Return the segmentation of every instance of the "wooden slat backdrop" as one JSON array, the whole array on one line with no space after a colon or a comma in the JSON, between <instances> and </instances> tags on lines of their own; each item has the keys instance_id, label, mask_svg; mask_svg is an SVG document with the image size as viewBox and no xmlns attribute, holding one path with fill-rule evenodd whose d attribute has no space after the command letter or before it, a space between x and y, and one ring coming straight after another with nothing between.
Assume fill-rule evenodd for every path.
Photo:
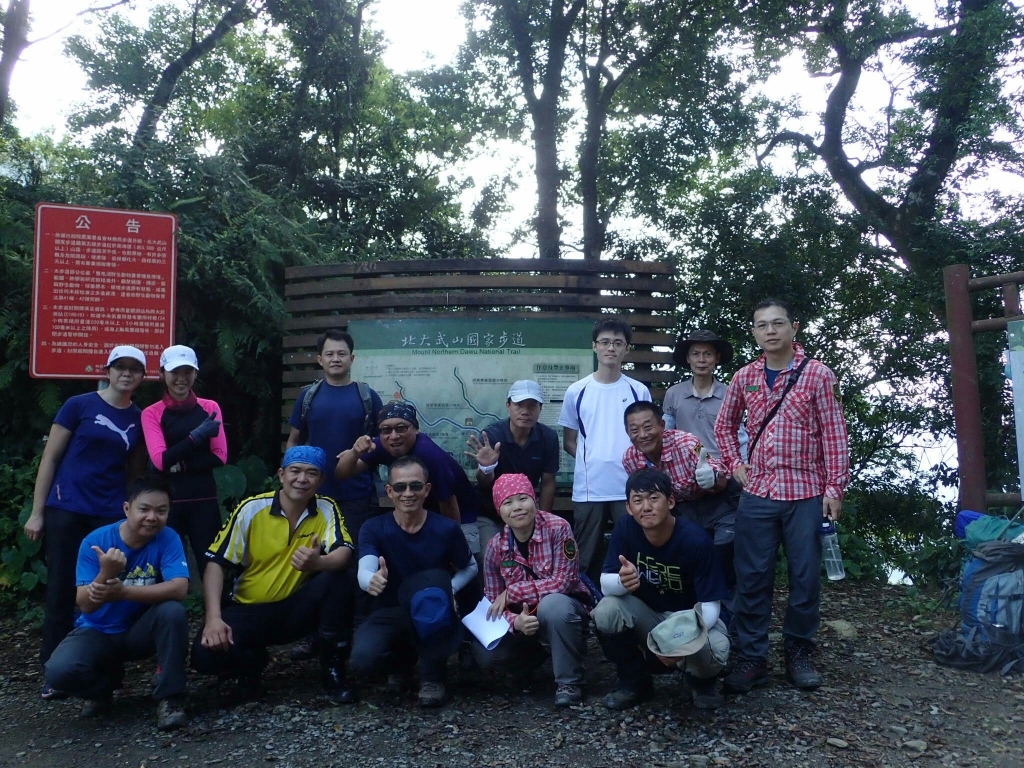
<instances>
[{"instance_id":1,"label":"wooden slat backdrop","mask_svg":"<svg viewBox=\"0 0 1024 768\"><path fill-rule=\"evenodd\" d=\"M534 259L451 259L331 264L286 269L286 317L284 331L282 430L287 435L286 421L299 390L319 375L315 350L316 337L326 328L345 329L352 320L425 319L455 311L460 319L506 317L518 319L587 319L595 322L603 316L615 316L630 322L634 330L633 348L626 359L628 375L647 384L656 400L660 402L667 387L677 380L670 352L655 352L653 346L672 347L676 325L674 272L671 265L653 262Z\"/></svg>"}]
</instances>

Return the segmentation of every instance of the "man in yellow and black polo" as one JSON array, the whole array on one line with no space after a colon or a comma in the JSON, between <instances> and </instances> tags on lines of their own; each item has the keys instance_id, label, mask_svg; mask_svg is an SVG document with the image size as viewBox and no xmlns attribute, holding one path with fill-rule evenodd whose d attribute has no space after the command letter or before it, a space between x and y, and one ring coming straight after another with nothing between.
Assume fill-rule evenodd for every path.
<instances>
[{"instance_id":1,"label":"man in yellow and black polo","mask_svg":"<svg viewBox=\"0 0 1024 768\"><path fill-rule=\"evenodd\" d=\"M239 679L245 688L256 688L267 659L267 646L294 642L316 630L320 636L322 685L335 704L355 701L355 690L346 684L344 667L349 651L352 626L352 542L336 504L331 499L315 495L324 478L327 459L323 449L311 446L296 446L287 450L278 473L282 490L248 498L237 507L206 553L207 564L204 576L205 621L192 646L192 666L200 673ZM229 600L221 601L226 571L239 572Z\"/></svg>"}]
</instances>

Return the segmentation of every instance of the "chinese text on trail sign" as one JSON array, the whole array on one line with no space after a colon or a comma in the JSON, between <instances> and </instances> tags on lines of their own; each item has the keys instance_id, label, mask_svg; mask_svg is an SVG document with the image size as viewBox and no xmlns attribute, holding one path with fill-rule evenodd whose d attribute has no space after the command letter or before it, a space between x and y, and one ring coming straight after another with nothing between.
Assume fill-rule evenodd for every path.
<instances>
[{"instance_id":1,"label":"chinese text on trail sign","mask_svg":"<svg viewBox=\"0 0 1024 768\"><path fill-rule=\"evenodd\" d=\"M32 333L30 372L34 378L103 378L106 357L111 347L125 343L138 347L155 363L163 349L173 343L175 297L177 216L168 214L69 206L41 203L36 208ZM154 376L157 366L147 365L147 372Z\"/></svg>"},{"instance_id":2,"label":"chinese text on trail sign","mask_svg":"<svg viewBox=\"0 0 1024 768\"><path fill-rule=\"evenodd\" d=\"M447 451L472 475L477 463L464 455L467 438L494 422L508 418L506 402L509 387L515 380L532 379L540 384L546 400L539 420L555 429L562 444L562 429L557 423L566 387L595 370L591 342L592 321L578 320L502 318L497 312L494 319L463 319L439 316L436 320L350 321L349 330L358 341L355 377L366 382L378 392L384 401L391 399L406 400L416 407L421 430ZM574 461L562 452L557 482L571 485Z\"/></svg>"}]
</instances>

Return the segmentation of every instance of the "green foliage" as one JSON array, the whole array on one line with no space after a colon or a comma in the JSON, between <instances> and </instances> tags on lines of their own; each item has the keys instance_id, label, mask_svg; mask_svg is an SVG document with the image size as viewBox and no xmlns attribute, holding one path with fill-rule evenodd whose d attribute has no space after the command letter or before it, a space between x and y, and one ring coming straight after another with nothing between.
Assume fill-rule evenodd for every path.
<instances>
[{"instance_id":1,"label":"green foliage","mask_svg":"<svg viewBox=\"0 0 1024 768\"><path fill-rule=\"evenodd\" d=\"M46 584L47 576L42 557L41 541L31 541L24 535L23 527L30 513L36 471L39 463L38 458L27 462L0 463L0 610L5 610L22 603L40 587Z\"/></svg>"},{"instance_id":2,"label":"green foliage","mask_svg":"<svg viewBox=\"0 0 1024 768\"><path fill-rule=\"evenodd\" d=\"M226 465L213 470L217 488L218 498L221 508L222 520L225 520L238 503L247 497L272 490L276 490L279 486L276 475L270 475L266 464L259 456L248 456L233 464Z\"/></svg>"}]
</instances>

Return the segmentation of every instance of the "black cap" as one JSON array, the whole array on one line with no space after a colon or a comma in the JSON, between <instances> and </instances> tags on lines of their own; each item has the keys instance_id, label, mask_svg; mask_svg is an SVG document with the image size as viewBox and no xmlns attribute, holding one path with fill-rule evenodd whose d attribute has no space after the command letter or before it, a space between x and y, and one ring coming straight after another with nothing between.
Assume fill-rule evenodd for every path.
<instances>
[{"instance_id":1,"label":"black cap","mask_svg":"<svg viewBox=\"0 0 1024 768\"><path fill-rule=\"evenodd\" d=\"M733 357L733 349L729 342L720 338L712 331L705 329L698 329L686 337L680 336L673 353L673 359L676 365L686 369L690 369L687 357L689 349L693 344L703 343L712 345L720 355L719 364L727 364Z\"/></svg>"}]
</instances>

